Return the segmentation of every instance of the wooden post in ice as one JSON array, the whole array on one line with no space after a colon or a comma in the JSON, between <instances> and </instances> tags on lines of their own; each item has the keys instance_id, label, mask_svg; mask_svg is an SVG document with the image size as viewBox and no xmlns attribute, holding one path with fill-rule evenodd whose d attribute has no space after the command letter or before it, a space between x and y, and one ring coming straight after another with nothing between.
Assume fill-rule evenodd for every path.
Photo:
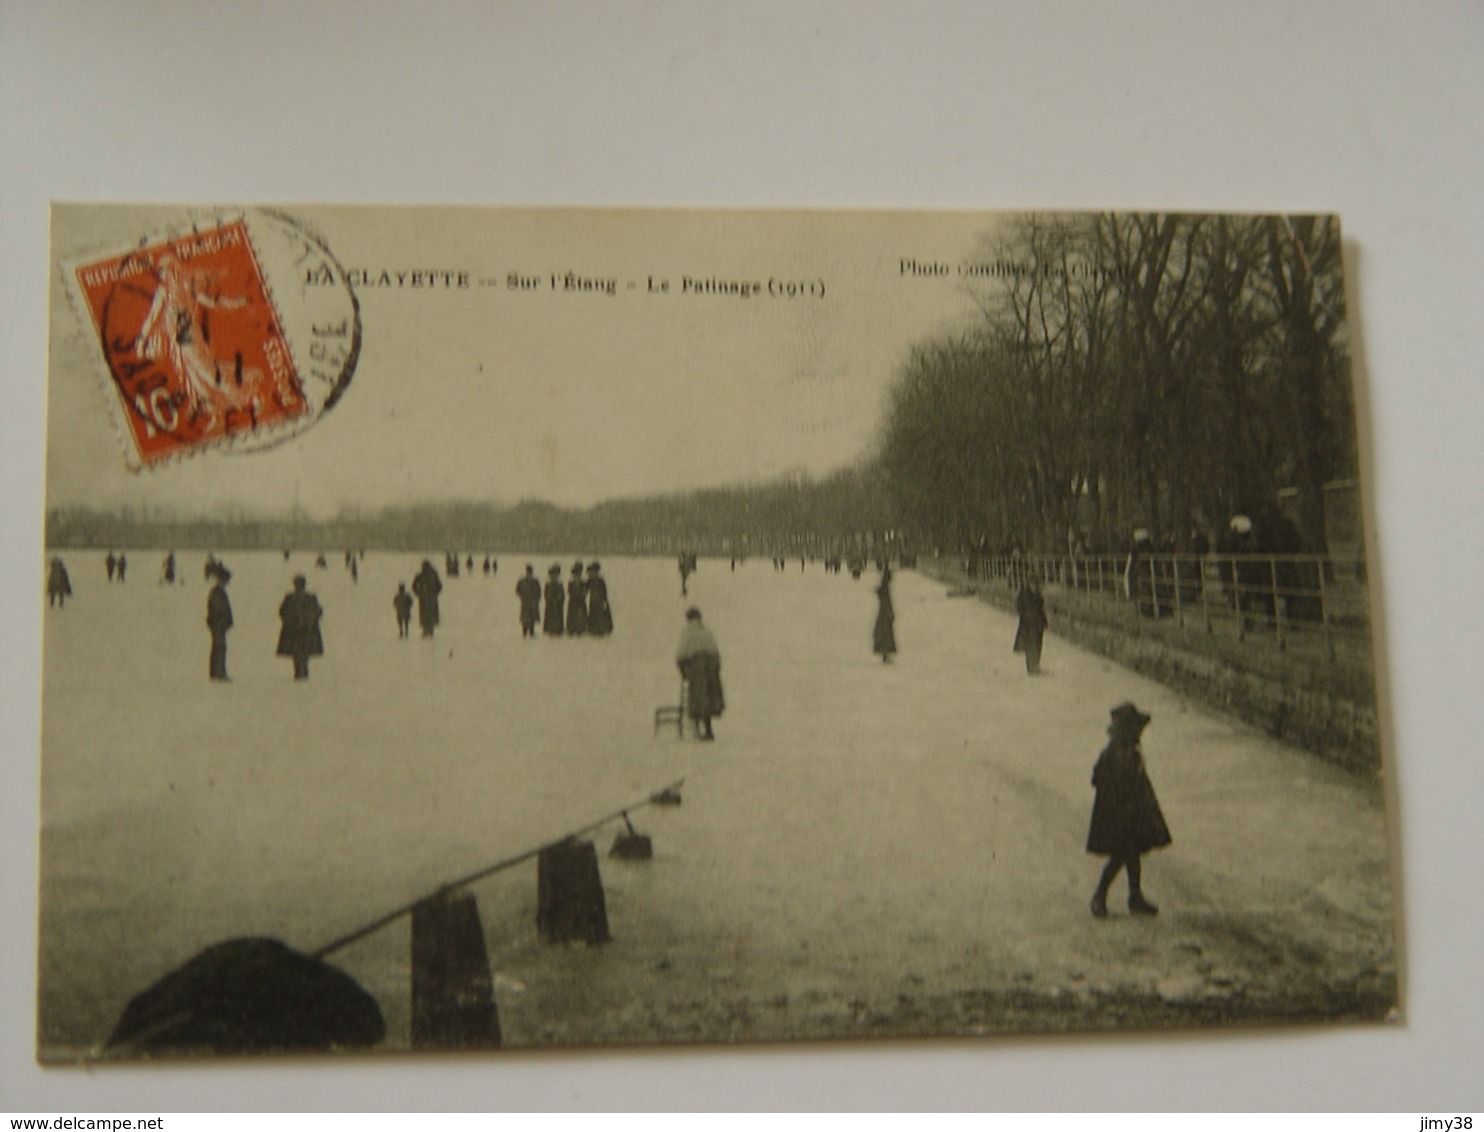
<instances>
[{"instance_id":1,"label":"wooden post in ice","mask_svg":"<svg viewBox=\"0 0 1484 1132\"><path fill-rule=\"evenodd\" d=\"M537 926L542 939L549 943L579 941L591 944L607 942L611 938L606 915L606 905L596 851L592 841L570 839L542 849L538 859L538 899Z\"/></svg>"},{"instance_id":2,"label":"wooden post in ice","mask_svg":"<svg viewBox=\"0 0 1484 1132\"><path fill-rule=\"evenodd\" d=\"M416 905L412 911L412 1044L415 1049L499 1048L502 1038L486 946L475 897L468 892L451 894L440 893Z\"/></svg>"}]
</instances>

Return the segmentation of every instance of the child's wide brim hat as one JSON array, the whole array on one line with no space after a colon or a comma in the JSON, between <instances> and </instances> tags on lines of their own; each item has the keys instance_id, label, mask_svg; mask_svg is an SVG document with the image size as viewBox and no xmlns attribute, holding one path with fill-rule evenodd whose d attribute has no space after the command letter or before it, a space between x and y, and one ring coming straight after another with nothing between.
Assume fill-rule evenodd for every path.
<instances>
[{"instance_id":1,"label":"child's wide brim hat","mask_svg":"<svg viewBox=\"0 0 1484 1132\"><path fill-rule=\"evenodd\" d=\"M1142 712L1131 702L1125 702L1112 709L1111 714L1112 726L1122 732L1138 736L1153 717Z\"/></svg>"}]
</instances>

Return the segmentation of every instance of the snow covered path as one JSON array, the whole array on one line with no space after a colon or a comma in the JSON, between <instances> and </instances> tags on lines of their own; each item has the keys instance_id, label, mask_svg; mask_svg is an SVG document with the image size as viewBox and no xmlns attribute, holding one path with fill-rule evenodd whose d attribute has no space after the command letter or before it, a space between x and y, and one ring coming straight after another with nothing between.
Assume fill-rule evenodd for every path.
<instances>
[{"instance_id":1,"label":"snow covered path","mask_svg":"<svg viewBox=\"0 0 1484 1132\"><path fill-rule=\"evenodd\" d=\"M1196 707L1161 687L1049 636L1040 679L1011 650L1013 619L908 571L895 581L899 658L886 666L870 653L874 575L862 577L704 559L683 600L672 561L605 559L617 626L611 640L520 640L513 586L527 559L543 574L550 557L501 556L499 574L445 580L443 624L434 642L397 639L390 596L418 565L413 556L371 553L355 586L337 558L321 572L303 555L229 554L235 615L226 687L206 682L205 588L196 556L182 555L186 586L157 586L140 551L128 586L106 586L96 555L67 555L77 597L46 620L40 1033L44 1050L61 1055L102 1041L128 997L206 945L234 935L275 935L306 951L450 878L556 836L683 774L683 806L640 810L634 824L655 839L653 862L602 862L613 942L599 947L547 947L536 939L534 864L477 884L506 1044L744 1040L1368 1014L1391 996L1395 976L1385 828L1379 789ZM1143 747L1176 843L1145 859L1145 889L1163 909L1154 921L1123 916L1120 878L1109 921L1093 921L1086 905L1102 861L1081 851L1092 794L1088 780L1111 706L1128 698L1154 716ZM728 708L712 745L652 733L652 708L675 697L674 643L687 603L700 605L721 643ZM335 956L383 1002L393 1046L407 1042L407 934L404 920ZM325 605L326 654L299 685L274 650L277 604L299 570ZM603 854L617 827L595 836Z\"/></svg>"}]
</instances>

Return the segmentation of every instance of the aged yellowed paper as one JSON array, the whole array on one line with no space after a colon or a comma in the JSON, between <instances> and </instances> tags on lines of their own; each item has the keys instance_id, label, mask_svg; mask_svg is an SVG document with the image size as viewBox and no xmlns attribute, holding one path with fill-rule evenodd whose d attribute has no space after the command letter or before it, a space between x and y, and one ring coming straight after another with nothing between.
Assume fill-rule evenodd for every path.
<instances>
[{"instance_id":1,"label":"aged yellowed paper","mask_svg":"<svg viewBox=\"0 0 1484 1132\"><path fill-rule=\"evenodd\" d=\"M362 1049L504 1048L954 1035L1386 1019L1398 1001L1381 761L1338 219L1329 216L56 204L52 217L38 1054L43 1060Z\"/></svg>"}]
</instances>

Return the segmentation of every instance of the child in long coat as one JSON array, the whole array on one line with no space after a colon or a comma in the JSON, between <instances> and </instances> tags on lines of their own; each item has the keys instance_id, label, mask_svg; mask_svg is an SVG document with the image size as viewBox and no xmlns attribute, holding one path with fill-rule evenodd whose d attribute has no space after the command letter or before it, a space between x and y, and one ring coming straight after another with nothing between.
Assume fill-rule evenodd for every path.
<instances>
[{"instance_id":1,"label":"child in long coat","mask_svg":"<svg viewBox=\"0 0 1484 1132\"><path fill-rule=\"evenodd\" d=\"M409 636L411 613L414 602L413 596L407 590L405 583L399 583L398 590L393 599L393 603L397 621L399 637L404 638Z\"/></svg>"},{"instance_id":2,"label":"child in long coat","mask_svg":"<svg viewBox=\"0 0 1484 1132\"><path fill-rule=\"evenodd\" d=\"M1139 711L1131 702L1113 708L1108 733L1111 739L1095 765L1091 782L1096 790L1086 847L1088 852L1109 856L1091 903L1092 914L1099 918L1107 916L1106 894L1120 870L1126 870L1129 890L1128 905L1131 914L1156 915L1158 908L1143 897L1141 886L1141 855L1147 851L1169 845L1172 839L1146 771L1139 743L1142 731L1152 717Z\"/></svg>"}]
</instances>

